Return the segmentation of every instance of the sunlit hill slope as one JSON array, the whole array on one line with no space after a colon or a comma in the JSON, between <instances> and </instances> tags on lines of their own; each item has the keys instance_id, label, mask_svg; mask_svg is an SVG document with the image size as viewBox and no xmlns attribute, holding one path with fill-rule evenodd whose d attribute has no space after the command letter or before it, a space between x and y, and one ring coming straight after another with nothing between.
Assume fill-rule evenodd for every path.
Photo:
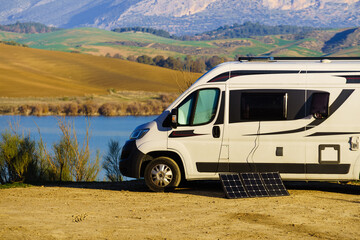
<instances>
[{"instance_id":1,"label":"sunlit hill slope","mask_svg":"<svg viewBox=\"0 0 360 240\"><path fill-rule=\"evenodd\" d=\"M172 91L174 92L178 90L177 80L182 73L171 70L117 59L93 56L91 55L42 50L11 46L0 44L0 97L47 97L70 96L83 96L89 94L102 94L106 93L108 89L143 91L156 91L161 92Z\"/></svg>"}]
</instances>

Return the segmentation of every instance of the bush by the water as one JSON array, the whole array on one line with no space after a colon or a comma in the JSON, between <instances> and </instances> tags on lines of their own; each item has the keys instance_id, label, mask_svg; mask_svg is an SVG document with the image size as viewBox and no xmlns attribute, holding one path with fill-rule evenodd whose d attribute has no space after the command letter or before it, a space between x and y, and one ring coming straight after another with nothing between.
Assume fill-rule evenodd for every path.
<instances>
[{"instance_id":1,"label":"bush by the water","mask_svg":"<svg viewBox=\"0 0 360 240\"><path fill-rule=\"evenodd\" d=\"M91 157L89 146L90 135L89 132L89 122L82 145L77 137L74 125L64 119L58 118L58 125L62 133L62 135L58 141L53 144L51 150L49 151L43 141L40 133L40 141L37 142L30 137L30 132L28 135L20 134L12 128L2 133L0 141L0 184L16 182L28 182L32 183L36 182L55 181L95 181L99 171L99 151L93 160Z\"/></svg>"},{"instance_id":2,"label":"bush by the water","mask_svg":"<svg viewBox=\"0 0 360 240\"><path fill-rule=\"evenodd\" d=\"M3 184L11 182L24 181L24 180L35 181L41 179L41 172L39 162L38 153L36 147L36 142L28 136L22 136L16 133L11 133L9 130L1 134L0 149L0 183Z\"/></svg>"},{"instance_id":3,"label":"bush by the water","mask_svg":"<svg viewBox=\"0 0 360 240\"><path fill-rule=\"evenodd\" d=\"M138 100L118 102L114 101L101 103L91 100L82 101L77 99L63 99L67 102L49 103L29 103L7 106L6 105L0 106L0 114L17 114L26 116L30 115L39 116L53 115L64 116L99 116L97 115L108 116L147 115L159 115L170 103L176 99L177 95L176 93L167 93L165 94L161 94L155 97L138 101ZM176 79L177 83L182 81Z\"/></svg>"}]
</instances>

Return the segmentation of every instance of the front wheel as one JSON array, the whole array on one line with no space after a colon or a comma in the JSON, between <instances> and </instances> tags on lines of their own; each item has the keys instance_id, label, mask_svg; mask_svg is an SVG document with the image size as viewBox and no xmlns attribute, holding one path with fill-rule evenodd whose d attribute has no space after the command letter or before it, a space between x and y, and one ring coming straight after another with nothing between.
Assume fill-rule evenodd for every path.
<instances>
[{"instance_id":1,"label":"front wheel","mask_svg":"<svg viewBox=\"0 0 360 240\"><path fill-rule=\"evenodd\" d=\"M152 161L146 166L144 174L144 178L146 183L150 190L157 192L162 192L166 190L171 190L177 187L181 180L181 173L179 168L177 164L173 159L166 157L158 157Z\"/></svg>"}]
</instances>

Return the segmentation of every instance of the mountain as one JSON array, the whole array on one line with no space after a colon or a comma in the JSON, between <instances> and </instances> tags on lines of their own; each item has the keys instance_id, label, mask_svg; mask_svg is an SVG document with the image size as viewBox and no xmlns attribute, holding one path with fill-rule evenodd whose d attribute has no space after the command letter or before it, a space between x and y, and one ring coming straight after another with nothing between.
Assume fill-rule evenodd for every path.
<instances>
[{"instance_id":1,"label":"mountain","mask_svg":"<svg viewBox=\"0 0 360 240\"><path fill-rule=\"evenodd\" d=\"M294 25L318 27L331 27L335 28L360 26L360 0L200 0L92 0L11 0L0 0L0 24L7 24L17 22L39 22L47 25L65 28L83 27L85 26L101 28L109 30L120 27L129 27L138 26L149 27L166 30L173 34L194 34L215 29L224 25L231 25L235 23L243 23L248 21L271 25L289 24Z\"/></svg>"}]
</instances>

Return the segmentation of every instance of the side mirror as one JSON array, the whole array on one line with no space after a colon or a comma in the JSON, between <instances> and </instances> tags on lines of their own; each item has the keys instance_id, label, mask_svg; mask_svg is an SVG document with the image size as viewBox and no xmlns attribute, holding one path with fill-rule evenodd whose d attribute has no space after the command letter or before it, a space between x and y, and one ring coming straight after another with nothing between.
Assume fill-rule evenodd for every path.
<instances>
[{"instance_id":1,"label":"side mirror","mask_svg":"<svg viewBox=\"0 0 360 240\"><path fill-rule=\"evenodd\" d=\"M178 109L176 108L174 109L172 109L171 114L171 127L175 129L177 128L177 123Z\"/></svg>"}]
</instances>

